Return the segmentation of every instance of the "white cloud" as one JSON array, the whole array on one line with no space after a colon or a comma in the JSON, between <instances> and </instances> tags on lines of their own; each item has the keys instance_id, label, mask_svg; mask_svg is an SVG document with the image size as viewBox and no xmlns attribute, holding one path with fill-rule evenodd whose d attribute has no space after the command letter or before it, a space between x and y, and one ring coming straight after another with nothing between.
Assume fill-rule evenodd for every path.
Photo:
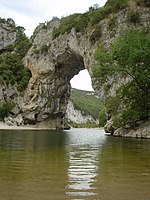
<instances>
[{"instance_id":1,"label":"white cloud","mask_svg":"<svg viewBox=\"0 0 150 200\"><path fill-rule=\"evenodd\" d=\"M74 89L75 88L83 90L86 90L93 91L93 89L91 83L91 79L89 74L87 70L83 70L81 71L80 71L78 75L74 76L72 80L71 81L71 85Z\"/></svg>"},{"instance_id":2,"label":"white cloud","mask_svg":"<svg viewBox=\"0 0 150 200\"><path fill-rule=\"evenodd\" d=\"M41 22L43 22L51 20L53 16L56 16L60 18L63 16L69 15L73 13L82 13L87 11L89 7L97 3L101 6L105 5L106 0L100 0L102 1L94 0L65 0L42 0L44 1L38 0L0 0L0 17L8 18L12 18L16 23L18 25L24 26L25 30L26 28L26 33L28 36L32 34L37 25Z\"/></svg>"}]
</instances>

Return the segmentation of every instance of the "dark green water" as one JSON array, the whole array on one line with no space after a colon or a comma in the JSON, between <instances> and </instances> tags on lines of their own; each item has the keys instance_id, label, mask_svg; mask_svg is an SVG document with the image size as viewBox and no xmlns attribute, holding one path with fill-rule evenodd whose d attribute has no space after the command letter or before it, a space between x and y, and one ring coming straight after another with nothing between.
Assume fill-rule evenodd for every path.
<instances>
[{"instance_id":1,"label":"dark green water","mask_svg":"<svg viewBox=\"0 0 150 200\"><path fill-rule=\"evenodd\" d=\"M115 138L104 135L103 131L92 129L72 129L68 131L0 131L0 200L65 200L70 199L74 200L78 199L107 200L150 200L150 140L149 140Z\"/></svg>"}]
</instances>

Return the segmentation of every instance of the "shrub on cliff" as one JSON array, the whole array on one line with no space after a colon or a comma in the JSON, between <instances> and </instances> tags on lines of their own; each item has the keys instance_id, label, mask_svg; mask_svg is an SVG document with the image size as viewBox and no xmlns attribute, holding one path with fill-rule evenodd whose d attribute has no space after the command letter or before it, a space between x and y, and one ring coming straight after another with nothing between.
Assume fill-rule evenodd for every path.
<instances>
[{"instance_id":1,"label":"shrub on cliff","mask_svg":"<svg viewBox=\"0 0 150 200\"><path fill-rule=\"evenodd\" d=\"M89 11L83 14L75 14L65 17L64 17L61 19L59 27L54 29L52 33L53 39L57 38L60 34L64 35L65 33L69 33L73 27L74 29L75 27L76 32L83 32L87 26L92 27L90 26L95 26L103 19L108 15L114 12L116 12L120 10L125 8L128 4L128 0L108 0L105 6L100 8L98 6L92 7L89 8Z\"/></svg>"},{"instance_id":2,"label":"shrub on cliff","mask_svg":"<svg viewBox=\"0 0 150 200\"><path fill-rule=\"evenodd\" d=\"M53 38L54 39L60 35L60 34L64 35L62 34L69 33L73 27L74 29L75 27L76 32L82 31L80 32L85 31L83 30L87 27L88 21L88 17L85 12L85 14L75 14L65 17L62 18L60 22L60 26L57 28L53 29L53 30L52 34Z\"/></svg>"},{"instance_id":3,"label":"shrub on cliff","mask_svg":"<svg viewBox=\"0 0 150 200\"><path fill-rule=\"evenodd\" d=\"M8 103L0 103L0 120L4 120L5 117L7 117L13 106L12 104L7 102Z\"/></svg>"},{"instance_id":4,"label":"shrub on cliff","mask_svg":"<svg viewBox=\"0 0 150 200\"><path fill-rule=\"evenodd\" d=\"M106 110L103 108L99 113L99 125L100 127L104 127L106 123Z\"/></svg>"},{"instance_id":5,"label":"shrub on cliff","mask_svg":"<svg viewBox=\"0 0 150 200\"><path fill-rule=\"evenodd\" d=\"M131 11L128 12L127 16L128 22L136 24L136 23L140 23L140 16L139 12L131 10Z\"/></svg>"},{"instance_id":6,"label":"shrub on cliff","mask_svg":"<svg viewBox=\"0 0 150 200\"><path fill-rule=\"evenodd\" d=\"M100 26L98 27L94 30L89 38L90 43L93 45L97 42L95 41L98 41L102 35L102 30Z\"/></svg>"},{"instance_id":7,"label":"shrub on cliff","mask_svg":"<svg viewBox=\"0 0 150 200\"><path fill-rule=\"evenodd\" d=\"M145 29L141 30L137 29L131 29L124 32L117 40L108 50L102 46L98 48L95 54L95 58L97 61L97 65L93 68L93 73L96 80L100 85L105 84L109 81L110 77L114 77L117 75L121 77L129 77L130 81L119 88L114 98L118 97L122 110L122 115L119 109L120 106L116 107L116 109L112 111L112 115L116 116L116 113L119 112L118 119L115 121L118 121L120 125L125 126L126 123L132 125L136 123L136 121L144 119L148 119L150 114L150 29L145 30ZM133 115L134 120L131 120L131 115ZM108 107L106 103L106 109Z\"/></svg>"},{"instance_id":8,"label":"shrub on cliff","mask_svg":"<svg viewBox=\"0 0 150 200\"><path fill-rule=\"evenodd\" d=\"M89 23L88 25L93 26L97 24L109 14L112 12L112 7L109 5L107 5L103 7L98 9L95 9L89 12L88 11Z\"/></svg>"},{"instance_id":9,"label":"shrub on cliff","mask_svg":"<svg viewBox=\"0 0 150 200\"><path fill-rule=\"evenodd\" d=\"M2 55L0 55L0 68L1 80L0 78L1 83L5 82L6 84L10 84L15 85L13 84L17 83L19 91L23 91L26 87L28 83L31 76L29 70L28 70L23 66L22 61L20 58L20 56L15 53L9 53L9 52Z\"/></svg>"},{"instance_id":10,"label":"shrub on cliff","mask_svg":"<svg viewBox=\"0 0 150 200\"><path fill-rule=\"evenodd\" d=\"M143 6L150 7L150 1L148 0L136 0L137 5L139 6Z\"/></svg>"},{"instance_id":11,"label":"shrub on cliff","mask_svg":"<svg viewBox=\"0 0 150 200\"><path fill-rule=\"evenodd\" d=\"M12 85L16 83L18 87L19 91L23 91L26 87L28 83L31 76L30 71L25 68L24 67L22 60L22 59L25 55L30 47L31 43L30 45L29 39L26 36L24 32L26 30L22 27L18 26L17 27L12 19L8 19L7 22L6 21L3 23L7 23L9 24L12 29L12 31L16 31L17 34L15 43L13 44L8 46L1 51L0 56L0 84L4 82L8 84L12 84Z\"/></svg>"},{"instance_id":12,"label":"shrub on cliff","mask_svg":"<svg viewBox=\"0 0 150 200\"><path fill-rule=\"evenodd\" d=\"M125 8L128 4L128 0L107 0L106 6L108 6L108 5L112 7L113 12L115 12Z\"/></svg>"}]
</instances>

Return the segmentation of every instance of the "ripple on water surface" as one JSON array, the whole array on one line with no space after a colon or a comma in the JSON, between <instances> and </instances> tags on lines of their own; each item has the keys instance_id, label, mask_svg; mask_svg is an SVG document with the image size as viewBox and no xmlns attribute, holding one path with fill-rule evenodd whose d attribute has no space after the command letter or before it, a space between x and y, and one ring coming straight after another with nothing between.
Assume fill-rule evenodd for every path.
<instances>
[{"instance_id":1,"label":"ripple on water surface","mask_svg":"<svg viewBox=\"0 0 150 200\"><path fill-rule=\"evenodd\" d=\"M0 131L0 199L5 200L29 200L27 199L39 200L43 199L48 200L86 199L115 200L150 200L150 140L140 140L121 138L115 138L106 136L103 131L92 129L72 129L68 131Z\"/></svg>"}]
</instances>

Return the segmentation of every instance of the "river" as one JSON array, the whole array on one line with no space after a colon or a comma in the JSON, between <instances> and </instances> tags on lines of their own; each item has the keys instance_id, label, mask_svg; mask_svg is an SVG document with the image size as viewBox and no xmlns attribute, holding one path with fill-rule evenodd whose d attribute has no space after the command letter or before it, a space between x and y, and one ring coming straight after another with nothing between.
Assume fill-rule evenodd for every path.
<instances>
[{"instance_id":1,"label":"river","mask_svg":"<svg viewBox=\"0 0 150 200\"><path fill-rule=\"evenodd\" d=\"M40 131L42 130L36 131L11 130L0 131L0 200L84 200L89 199L94 200L150 200L150 140L121 138L106 136L102 130L92 129L72 129L68 131Z\"/></svg>"}]
</instances>

